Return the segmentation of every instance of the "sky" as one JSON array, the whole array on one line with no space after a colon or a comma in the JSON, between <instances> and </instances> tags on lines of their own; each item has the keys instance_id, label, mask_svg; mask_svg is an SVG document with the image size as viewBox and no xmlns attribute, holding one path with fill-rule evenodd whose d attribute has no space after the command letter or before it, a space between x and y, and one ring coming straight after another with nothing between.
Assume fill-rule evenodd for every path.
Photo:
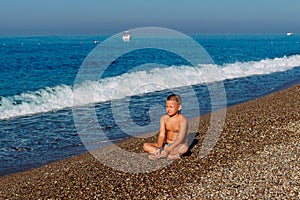
<instances>
[{"instance_id":1,"label":"sky","mask_svg":"<svg viewBox=\"0 0 300 200\"><path fill-rule=\"evenodd\" d=\"M116 34L125 30L129 29L145 27L159 27L168 28L188 34L196 34L201 33L205 34L244 33L284 33L289 32L300 33L300 0L106 0L0 0L0 35L83 35L106 34Z\"/></svg>"}]
</instances>

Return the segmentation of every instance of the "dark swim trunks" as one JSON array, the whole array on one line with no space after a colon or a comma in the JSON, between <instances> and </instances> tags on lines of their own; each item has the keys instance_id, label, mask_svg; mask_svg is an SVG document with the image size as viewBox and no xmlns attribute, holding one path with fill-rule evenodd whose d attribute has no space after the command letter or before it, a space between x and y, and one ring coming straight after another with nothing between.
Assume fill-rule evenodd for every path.
<instances>
[{"instance_id":1,"label":"dark swim trunks","mask_svg":"<svg viewBox=\"0 0 300 200\"><path fill-rule=\"evenodd\" d=\"M166 146L169 147L173 144L169 143L164 143L164 145L162 146L168 145ZM164 147L163 147L161 149L160 147L160 152L164 150Z\"/></svg>"}]
</instances>

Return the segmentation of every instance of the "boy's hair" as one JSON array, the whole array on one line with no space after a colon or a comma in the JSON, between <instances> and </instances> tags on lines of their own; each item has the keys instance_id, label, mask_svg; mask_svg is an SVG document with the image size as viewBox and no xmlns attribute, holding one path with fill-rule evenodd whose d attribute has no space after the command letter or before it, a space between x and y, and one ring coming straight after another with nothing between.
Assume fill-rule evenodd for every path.
<instances>
[{"instance_id":1,"label":"boy's hair","mask_svg":"<svg viewBox=\"0 0 300 200\"><path fill-rule=\"evenodd\" d=\"M168 96L166 100L169 100L179 102L177 103L181 104L181 97L179 95L175 94L172 94Z\"/></svg>"}]
</instances>

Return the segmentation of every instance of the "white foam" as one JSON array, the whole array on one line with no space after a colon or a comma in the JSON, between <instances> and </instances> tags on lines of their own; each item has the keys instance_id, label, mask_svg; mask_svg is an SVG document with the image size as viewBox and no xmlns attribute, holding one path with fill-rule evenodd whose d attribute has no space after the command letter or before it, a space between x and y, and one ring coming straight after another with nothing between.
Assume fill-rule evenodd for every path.
<instances>
[{"instance_id":1,"label":"white foam","mask_svg":"<svg viewBox=\"0 0 300 200\"><path fill-rule=\"evenodd\" d=\"M189 66L172 66L165 68L155 68L148 71L136 71L119 76L102 79L99 81L86 81L75 87L64 85L60 85L53 87L48 87L32 92L28 92L13 96L5 97L1 97L0 102L0 119L4 119L58 110L70 107L74 105L78 106L92 103L108 101L114 99L121 99L128 96L152 92L166 89L217 81L222 81L227 79L240 78L248 76L257 75L268 74L276 72L285 71L300 66L300 55L293 55L293 56L270 59L266 59L258 61L243 62L239 62L217 66L212 66L218 69L219 75L211 75L208 77L208 72L212 65L200 66L193 67Z\"/></svg>"},{"instance_id":2,"label":"white foam","mask_svg":"<svg viewBox=\"0 0 300 200\"><path fill-rule=\"evenodd\" d=\"M62 109L68 107L72 104L72 98L73 92L70 86L60 85L52 88L48 87L33 92L21 93L23 94L7 97L1 97L0 119L5 119L13 117L21 116L39 113Z\"/></svg>"},{"instance_id":3,"label":"white foam","mask_svg":"<svg viewBox=\"0 0 300 200\"><path fill-rule=\"evenodd\" d=\"M227 64L220 67L222 79L224 80L227 79L240 78L248 76L268 74L276 72L280 72L284 71L300 66L300 55L294 55L289 57L285 56L280 58L270 59L266 59L258 61L243 62L238 62L230 64Z\"/></svg>"}]
</instances>

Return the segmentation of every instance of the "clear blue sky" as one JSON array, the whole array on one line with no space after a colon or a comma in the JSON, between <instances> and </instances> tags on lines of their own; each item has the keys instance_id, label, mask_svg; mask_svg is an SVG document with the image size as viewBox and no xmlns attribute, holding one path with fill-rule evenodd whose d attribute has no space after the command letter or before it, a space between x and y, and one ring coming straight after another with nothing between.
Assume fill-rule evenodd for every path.
<instances>
[{"instance_id":1,"label":"clear blue sky","mask_svg":"<svg viewBox=\"0 0 300 200\"><path fill-rule=\"evenodd\" d=\"M115 34L127 29L150 26L169 28L185 33L284 33L289 31L297 33L300 33L300 0L106 0L108 1L100 0L0 0L0 35L37 35L66 34L77 35L81 34L85 35L92 34Z\"/></svg>"}]
</instances>

